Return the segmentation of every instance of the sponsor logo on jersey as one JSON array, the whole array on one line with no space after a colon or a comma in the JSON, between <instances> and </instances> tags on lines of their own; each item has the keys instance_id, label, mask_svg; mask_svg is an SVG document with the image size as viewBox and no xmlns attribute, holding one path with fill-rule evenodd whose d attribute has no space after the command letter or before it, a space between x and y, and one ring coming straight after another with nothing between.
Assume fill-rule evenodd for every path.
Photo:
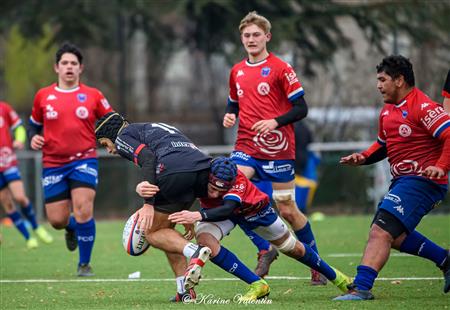
<instances>
[{"instance_id":1,"label":"sponsor logo on jersey","mask_svg":"<svg viewBox=\"0 0 450 310\"><path fill-rule=\"evenodd\" d=\"M422 103L421 106L421 110L423 110L429 106L429 103Z\"/></svg>"},{"instance_id":2,"label":"sponsor logo on jersey","mask_svg":"<svg viewBox=\"0 0 450 310\"><path fill-rule=\"evenodd\" d=\"M58 112L54 110L54 108L49 104L47 105L46 106L46 115L47 119L57 119L58 117Z\"/></svg>"},{"instance_id":3,"label":"sponsor logo on jersey","mask_svg":"<svg viewBox=\"0 0 450 310\"><path fill-rule=\"evenodd\" d=\"M257 86L257 90L260 95L264 96L268 95L270 91L270 87L268 83L266 82L262 82Z\"/></svg>"},{"instance_id":4,"label":"sponsor logo on jersey","mask_svg":"<svg viewBox=\"0 0 450 310\"><path fill-rule=\"evenodd\" d=\"M244 95L244 92L241 88L238 82L237 84L236 82L237 94L240 98L241 97Z\"/></svg>"},{"instance_id":5,"label":"sponsor logo on jersey","mask_svg":"<svg viewBox=\"0 0 450 310\"><path fill-rule=\"evenodd\" d=\"M412 131L411 127L407 126L409 125L403 124L399 126L399 132L400 136L405 137L407 137L411 135Z\"/></svg>"},{"instance_id":6,"label":"sponsor logo on jersey","mask_svg":"<svg viewBox=\"0 0 450 310\"><path fill-rule=\"evenodd\" d=\"M289 146L286 136L284 136L282 132L278 130L274 130L266 134L259 133L253 137L253 141L256 147L260 148L260 151L271 156L275 156L276 154L281 152L287 150Z\"/></svg>"},{"instance_id":7,"label":"sponsor logo on jersey","mask_svg":"<svg viewBox=\"0 0 450 310\"><path fill-rule=\"evenodd\" d=\"M290 71L292 72L286 73L284 74L290 86L291 85L292 85L298 82L298 79L295 72L294 71Z\"/></svg>"},{"instance_id":8,"label":"sponsor logo on jersey","mask_svg":"<svg viewBox=\"0 0 450 310\"><path fill-rule=\"evenodd\" d=\"M196 145L190 142L178 141L171 141L171 143L172 147L177 148L187 148L198 149Z\"/></svg>"},{"instance_id":9,"label":"sponsor logo on jersey","mask_svg":"<svg viewBox=\"0 0 450 310\"><path fill-rule=\"evenodd\" d=\"M87 119L89 115L89 112L87 108L83 106L81 106L77 108L75 112L78 118L83 119Z\"/></svg>"},{"instance_id":10,"label":"sponsor logo on jersey","mask_svg":"<svg viewBox=\"0 0 450 310\"><path fill-rule=\"evenodd\" d=\"M15 154L10 147L5 146L0 148L0 167L3 168L8 167L15 159L16 161L16 156ZM6 174L6 171L3 173Z\"/></svg>"},{"instance_id":11,"label":"sponsor logo on jersey","mask_svg":"<svg viewBox=\"0 0 450 310\"><path fill-rule=\"evenodd\" d=\"M261 75L262 77L266 77L270 74L271 68L269 67L263 67L261 70Z\"/></svg>"},{"instance_id":12,"label":"sponsor logo on jersey","mask_svg":"<svg viewBox=\"0 0 450 310\"><path fill-rule=\"evenodd\" d=\"M386 112L383 112L382 116L386 116L389 115L389 111L384 111Z\"/></svg>"},{"instance_id":13,"label":"sponsor logo on jersey","mask_svg":"<svg viewBox=\"0 0 450 310\"><path fill-rule=\"evenodd\" d=\"M439 120L447 115L444 110L441 106L438 106L433 109L429 109L426 113L427 113L425 117L420 118L421 121L427 129L429 129Z\"/></svg>"},{"instance_id":14,"label":"sponsor logo on jersey","mask_svg":"<svg viewBox=\"0 0 450 310\"><path fill-rule=\"evenodd\" d=\"M405 118L407 117L408 113L407 111L403 110L402 111L402 117Z\"/></svg>"},{"instance_id":15,"label":"sponsor logo on jersey","mask_svg":"<svg viewBox=\"0 0 450 310\"><path fill-rule=\"evenodd\" d=\"M103 98L100 100L102 104L105 109L109 109L110 107L110 105L106 98Z\"/></svg>"},{"instance_id":16,"label":"sponsor logo on jersey","mask_svg":"<svg viewBox=\"0 0 450 310\"><path fill-rule=\"evenodd\" d=\"M83 93L78 93L77 96L78 101L82 103L84 103L86 101L87 97L87 95Z\"/></svg>"},{"instance_id":17,"label":"sponsor logo on jersey","mask_svg":"<svg viewBox=\"0 0 450 310\"><path fill-rule=\"evenodd\" d=\"M238 70L238 72L236 76L237 77L245 75L244 74L243 70Z\"/></svg>"},{"instance_id":18,"label":"sponsor logo on jersey","mask_svg":"<svg viewBox=\"0 0 450 310\"><path fill-rule=\"evenodd\" d=\"M49 94L46 100L49 101L56 100L57 98L54 94L50 94L50 96Z\"/></svg>"}]
</instances>

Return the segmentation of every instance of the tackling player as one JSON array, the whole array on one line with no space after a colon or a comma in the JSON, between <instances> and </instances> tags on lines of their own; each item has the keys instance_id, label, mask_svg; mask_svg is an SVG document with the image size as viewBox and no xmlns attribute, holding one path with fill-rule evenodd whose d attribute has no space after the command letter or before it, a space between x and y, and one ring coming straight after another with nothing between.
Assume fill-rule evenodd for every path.
<instances>
[{"instance_id":1,"label":"tackling player","mask_svg":"<svg viewBox=\"0 0 450 310\"><path fill-rule=\"evenodd\" d=\"M443 200L448 188L448 172L450 168L450 117L439 104L433 101L415 86L414 72L410 61L402 56L388 56L377 67L377 87L381 94L385 104L380 113L379 120L378 139L370 148L361 153L354 153L340 159L341 164L354 166L371 164L388 157L393 178L388 192L381 201L370 228L369 239L365 249L361 264L357 267L357 274L347 294L335 298L335 300L367 300L374 299L371 289L378 274L388 260L391 248L427 259L435 263L444 273L444 293L450 291L450 251L439 246L415 230L421 219Z\"/></svg>"},{"instance_id":2,"label":"tackling player","mask_svg":"<svg viewBox=\"0 0 450 310\"><path fill-rule=\"evenodd\" d=\"M239 122L237 140L231 157L241 171L250 179L266 180L272 182L273 198L282 218L289 222L298 240L309 245L318 253L314 236L308 220L295 204L295 141L293 123L306 117L308 111L303 88L292 66L267 51L267 44L271 38L271 24L266 18L252 11L241 20L239 27L242 43L248 55L248 59L244 60L233 66L229 79L229 95L227 108L223 120L223 126L229 128L235 125L239 116ZM312 269L312 284L325 284L326 280Z\"/></svg>"},{"instance_id":3,"label":"tackling player","mask_svg":"<svg viewBox=\"0 0 450 310\"><path fill-rule=\"evenodd\" d=\"M270 242L279 251L324 275L341 290L345 292L351 280L341 272L330 266L308 245L297 240L271 206L269 197L258 189L242 172L237 170L236 164L226 157L219 157L212 160L211 171L208 186L208 197L200 198L202 210L193 212L186 210L169 215L169 219L176 223L183 224L191 224L200 221L196 228L196 237L199 244L205 245L212 249L211 262L222 262L228 264L224 269L231 270L234 275L239 276L241 266L230 259L229 251L220 244L220 240L231 232L236 224L254 232ZM259 286L256 277L243 299L255 300L269 294L268 287L266 292L264 286Z\"/></svg>"},{"instance_id":4,"label":"tackling player","mask_svg":"<svg viewBox=\"0 0 450 310\"><path fill-rule=\"evenodd\" d=\"M38 243L36 239L29 234L22 217L15 207L14 201L18 203L21 207L20 209L25 218L29 221L33 230L42 241L50 244L53 240L52 236L46 231L44 227L38 224L32 204L26 195L18 166L16 155L14 149L24 150L26 139L26 133L21 120L11 106L5 102L0 101L0 202L8 216L26 240L27 248L32 249L38 247ZM14 131L14 139L10 133Z\"/></svg>"},{"instance_id":5,"label":"tackling player","mask_svg":"<svg viewBox=\"0 0 450 310\"><path fill-rule=\"evenodd\" d=\"M96 151L96 141L94 131L94 125L96 120L112 110L107 100L99 90L87 86L79 81L83 70L83 57L80 51L76 46L66 43L56 53L56 61L54 68L59 80L50 86L40 89L35 96L30 122L29 133L31 140L31 149L43 151L43 183L46 213L49 221L55 229L66 229L66 247L73 252L79 246L79 260L77 270L78 276L93 276L90 260L96 234L95 221L93 217L94 200L98 181L98 163Z\"/></svg>"}]
</instances>

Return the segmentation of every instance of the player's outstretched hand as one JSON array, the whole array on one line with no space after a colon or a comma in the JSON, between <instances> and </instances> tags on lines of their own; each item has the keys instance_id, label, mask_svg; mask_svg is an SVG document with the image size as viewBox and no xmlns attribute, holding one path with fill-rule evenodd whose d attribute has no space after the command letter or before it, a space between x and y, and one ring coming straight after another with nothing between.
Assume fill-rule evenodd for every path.
<instances>
[{"instance_id":1,"label":"player's outstretched hand","mask_svg":"<svg viewBox=\"0 0 450 310\"><path fill-rule=\"evenodd\" d=\"M365 163L366 159L361 153L353 153L353 154L343 157L340 159L340 163L345 165L356 166L361 165Z\"/></svg>"},{"instance_id":2,"label":"player's outstretched hand","mask_svg":"<svg viewBox=\"0 0 450 310\"><path fill-rule=\"evenodd\" d=\"M143 182L138 183L136 187L136 193L140 196L144 198L150 198L155 196L158 191L159 193L159 187L156 185L152 184L147 181L143 181Z\"/></svg>"},{"instance_id":3,"label":"player's outstretched hand","mask_svg":"<svg viewBox=\"0 0 450 310\"><path fill-rule=\"evenodd\" d=\"M236 115L233 113L226 113L224 116L223 121L223 125L225 128L229 128L234 126L236 122Z\"/></svg>"},{"instance_id":4,"label":"player's outstretched hand","mask_svg":"<svg viewBox=\"0 0 450 310\"><path fill-rule=\"evenodd\" d=\"M14 149L23 150L25 147L24 143L18 140L14 140L13 145L13 147Z\"/></svg>"},{"instance_id":5,"label":"player's outstretched hand","mask_svg":"<svg viewBox=\"0 0 450 310\"><path fill-rule=\"evenodd\" d=\"M444 177L446 173L445 172L443 169L435 166L429 166L423 170L422 175L423 175L432 179L438 179Z\"/></svg>"},{"instance_id":6,"label":"player's outstretched hand","mask_svg":"<svg viewBox=\"0 0 450 310\"><path fill-rule=\"evenodd\" d=\"M40 135L37 134L33 136L31 140L30 145L33 150L38 150L42 149L43 146L45 142L44 137Z\"/></svg>"},{"instance_id":7,"label":"player's outstretched hand","mask_svg":"<svg viewBox=\"0 0 450 310\"><path fill-rule=\"evenodd\" d=\"M192 224L202 219L201 213L197 211L193 212L185 210L182 211L170 214L168 218L171 222L179 224Z\"/></svg>"},{"instance_id":8,"label":"player's outstretched hand","mask_svg":"<svg viewBox=\"0 0 450 310\"><path fill-rule=\"evenodd\" d=\"M153 205L147 204L145 204L136 212L139 216L137 226L140 230L144 230L145 231L149 230L152 226L154 215L154 209Z\"/></svg>"},{"instance_id":9,"label":"player's outstretched hand","mask_svg":"<svg viewBox=\"0 0 450 310\"><path fill-rule=\"evenodd\" d=\"M254 131L261 132L259 133L265 134L277 128L278 124L278 122L274 119L270 119L268 120L261 120L253 124L252 128L250 128Z\"/></svg>"}]
</instances>

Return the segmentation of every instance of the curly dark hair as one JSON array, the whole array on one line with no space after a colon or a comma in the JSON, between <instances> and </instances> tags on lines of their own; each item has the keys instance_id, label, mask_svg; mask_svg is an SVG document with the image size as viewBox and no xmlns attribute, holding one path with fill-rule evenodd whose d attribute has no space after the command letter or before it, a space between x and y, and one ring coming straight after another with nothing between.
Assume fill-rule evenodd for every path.
<instances>
[{"instance_id":1,"label":"curly dark hair","mask_svg":"<svg viewBox=\"0 0 450 310\"><path fill-rule=\"evenodd\" d=\"M403 76L406 83L411 87L415 85L415 80L414 76L413 67L409 59L401 55L390 55L392 56L385 57L380 64L376 66L377 72L378 73L384 72L388 75L394 79L396 79Z\"/></svg>"},{"instance_id":2,"label":"curly dark hair","mask_svg":"<svg viewBox=\"0 0 450 310\"><path fill-rule=\"evenodd\" d=\"M77 58L80 65L83 63L83 56L79 48L75 45L71 43L67 42L65 42L57 51L55 56L56 64L58 64L61 59L63 54L68 53L74 54Z\"/></svg>"}]
</instances>

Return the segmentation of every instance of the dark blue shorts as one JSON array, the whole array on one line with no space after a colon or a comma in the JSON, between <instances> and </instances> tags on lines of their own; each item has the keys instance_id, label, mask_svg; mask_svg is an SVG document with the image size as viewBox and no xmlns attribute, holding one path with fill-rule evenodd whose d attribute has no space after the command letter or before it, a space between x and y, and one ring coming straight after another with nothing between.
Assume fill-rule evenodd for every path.
<instances>
[{"instance_id":1,"label":"dark blue shorts","mask_svg":"<svg viewBox=\"0 0 450 310\"><path fill-rule=\"evenodd\" d=\"M423 177L415 176L403 176L395 179L390 186L389 191L380 202L378 208L385 210L396 217L404 226L408 232L413 232L423 217L428 213L443 200L446 194L448 187L447 185L440 185L429 180Z\"/></svg>"},{"instance_id":2,"label":"dark blue shorts","mask_svg":"<svg viewBox=\"0 0 450 310\"><path fill-rule=\"evenodd\" d=\"M79 160L60 167L50 168L44 168L43 170L42 185L43 183L45 202L48 203L61 200L70 199L70 190L79 187L86 187L96 189L98 182L98 160L94 157L89 159Z\"/></svg>"},{"instance_id":3,"label":"dark blue shorts","mask_svg":"<svg viewBox=\"0 0 450 310\"><path fill-rule=\"evenodd\" d=\"M237 151L233 151L229 157L238 165L247 166L251 167L255 170L255 174L254 179L280 183L286 183L290 181L294 180L295 176L294 169L295 160L262 160L254 158L247 154L243 152Z\"/></svg>"},{"instance_id":4,"label":"dark blue shorts","mask_svg":"<svg viewBox=\"0 0 450 310\"><path fill-rule=\"evenodd\" d=\"M234 224L239 226L244 227L249 230L254 230L255 228L263 226L264 227L269 226L274 223L278 219L278 215L273 208L269 204L258 212L257 214L250 216L245 217L240 215L239 216L235 215L231 216L230 219Z\"/></svg>"},{"instance_id":5,"label":"dark blue shorts","mask_svg":"<svg viewBox=\"0 0 450 310\"><path fill-rule=\"evenodd\" d=\"M10 182L17 180L21 180L21 177L20 172L17 166L13 166L2 172L0 172L0 189L2 189L6 187Z\"/></svg>"}]
</instances>

